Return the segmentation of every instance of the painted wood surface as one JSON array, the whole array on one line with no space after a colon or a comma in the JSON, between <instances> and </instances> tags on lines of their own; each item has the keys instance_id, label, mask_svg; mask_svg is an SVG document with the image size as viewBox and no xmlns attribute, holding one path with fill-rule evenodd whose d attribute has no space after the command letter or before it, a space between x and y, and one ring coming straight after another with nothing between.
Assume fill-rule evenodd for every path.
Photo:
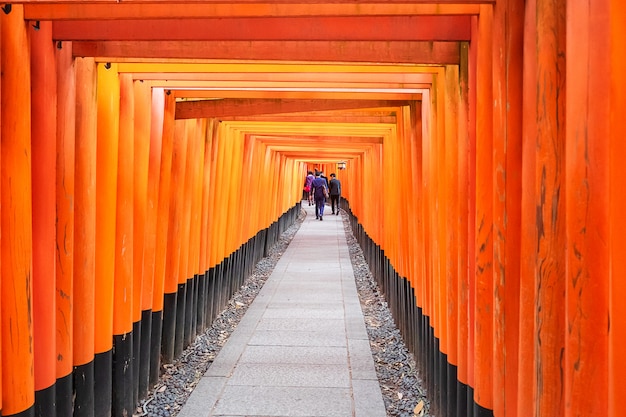
<instances>
[{"instance_id":1,"label":"painted wood surface","mask_svg":"<svg viewBox=\"0 0 626 417\"><path fill-rule=\"evenodd\" d=\"M2 109L0 153L1 165L1 205L2 209L0 226L2 231L1 284L2 356L2 413L9 415L32 410L34 402L35 372L34 366L33 321L33 240L32 217L33 213L32 170L30 70L23 70L30 67L30 51L26 24L23 19L23 6L15 6L11 14L0 14L2 85L1 91Z\"/></svg>"},{"instance_id":2,"label":"painted wood surface","mask_svg":"<svg viewBox=\"0 0 626 417\"><path fill-rule=\"evenodd\" d=\"M2 8L1 127L2 332L0 364L3 415L33 415L51 396L70 387L75 416L123 414L157 381L162 359L170 363L217 316L245 275L297 216L305 171L316 168L336 173L342 184L342 205L431 396L431 410L439 416L621 416L624 412L624 326L623 184L624 28L625 8L617 1L518 0L455 2L331 2L271 3L259 1L143 4L131 2L27 2ZM207 31L197 29L207 22L216 23ZM162 31L141 30L158 24Z\"/></svg>"}]
</instances>

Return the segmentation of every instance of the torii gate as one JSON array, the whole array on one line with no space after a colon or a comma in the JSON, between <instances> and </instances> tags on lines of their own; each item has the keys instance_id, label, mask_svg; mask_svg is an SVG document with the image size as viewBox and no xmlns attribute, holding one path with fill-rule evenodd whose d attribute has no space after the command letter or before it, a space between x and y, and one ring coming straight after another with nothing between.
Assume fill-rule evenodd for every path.
<instances>
[{"instance_id":1,"label":"torii gate","mask_svg":"<svg viewBox=\"0 0 626 417\"><path fill-rule=\"evenodd\" d=\"M366 232L374 252L394 269L396 317L421 366L427 371L434 407L440 415L507 416L623 416L626 394L618 379L626 373L626 361L618 355L626 339L625 231L623 186L626 128L619 117L626 106L626 61L620 45L625 38L626 6L617 0L527 0L443 1L404 0L262 1L18 1L1 7L1 224L2 415L106 415L127 412L158 372L159 354L171 361L193 332L177 322L181 297L242 262L242 251L297 204L302 176L312 164L335 170L340 160L349 168L339 172L351 212ZM143 348L135 377L114 366L112 351L129 359ZM237 209L255 204L260 189L270 189L276 200L246 217ZM419 320L400 309L403 304L417 310ZM148 327L158 339L143 336ZM240 192L248 184L255 192Z\"/></svg>"}]
</instances>

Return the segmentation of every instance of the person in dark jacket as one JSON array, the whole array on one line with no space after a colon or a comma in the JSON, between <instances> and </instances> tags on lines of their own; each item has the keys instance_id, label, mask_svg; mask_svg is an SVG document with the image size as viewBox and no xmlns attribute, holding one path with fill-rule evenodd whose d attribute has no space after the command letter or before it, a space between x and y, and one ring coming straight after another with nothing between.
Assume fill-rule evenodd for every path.
<instances>
[{"instance_id":1,"label":"person in dark jacket","mask_svg":"<svg viewBox=\"0 0 626 417\"><path fill-rule=\"evenodd\" d=\"M339 216L339 202L341 194L341 184L334 173L330 174L331 179L329 185L329 191L331 202L332 213Z\"/></svg>"},{"instance_id":2,"label":"person in dark jacket","mask_svg":"<svg viewBox=\"0 0 626 417\"><path fill-rule=\"evenodd\" d=\"M328 185L325 179L321 178L319 171L315 177L312 183L312 191L314 195L315 202L316 208L316 219L323 220L324 208L326 201L326 196L328 192Z\"/></svg>"}]
</instances>

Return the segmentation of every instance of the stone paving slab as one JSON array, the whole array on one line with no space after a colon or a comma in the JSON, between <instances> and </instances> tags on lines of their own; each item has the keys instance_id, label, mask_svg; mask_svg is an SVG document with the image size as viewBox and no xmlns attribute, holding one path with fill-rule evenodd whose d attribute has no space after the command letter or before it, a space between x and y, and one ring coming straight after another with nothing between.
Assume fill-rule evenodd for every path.
<instances>
[{"instance_id":1,"label":"stone paving slab","mask_svg":"<svg viewBox=\"0 0 626 417\"><path fill-rule=\"evenodd\" d=\"M324 222L315 220L313 207L305 206L307 217L256 298L205 374L181 411L178 417L240 417L245 416L268 417L386 417L386 412L375 370L348 252L341 216L324 216Z\"/></svg>"},{"instance_id":2,"label":"stone paving slab","mask_svg":"<svg viewBox=\"0 0 626 417\"><path fill-rule=\"evenodd\" d=\"M348 366L348 356L344 347L306 346L248 346L240 359L240 363L274 363L307 365L320 364Z\"/></svg>"},{"instance_id":3,"label":"stone paving slab","mask_svg":"<svg viewBox=\"0 0 626 417\"><path fill-rule=\"evenodd\" d=\"M303 318L287 317L283 318L267 319L265 318L260 321L257 327L258 330L270 330L277 331L281 330L318 332L324 332L328 331L333 332L340 332L345 331L346 323L342 320L335 320L331 319L319 320L311 320L308 318Z\"/></svg>"},{"instance_id":4,"label":"stone paving slab","mask_svg":"<svg viewBox=\"0 0 626 417\"><path fill-rule=\"evenodd\" d=\"M250 386L238 387L228 386L225 390L213 413L208 416L279 416L302 417L345 417L353 415L351 390L347 388L340 389L336 388L312 387L256 387Z\"/></svg>"}]
</instances>

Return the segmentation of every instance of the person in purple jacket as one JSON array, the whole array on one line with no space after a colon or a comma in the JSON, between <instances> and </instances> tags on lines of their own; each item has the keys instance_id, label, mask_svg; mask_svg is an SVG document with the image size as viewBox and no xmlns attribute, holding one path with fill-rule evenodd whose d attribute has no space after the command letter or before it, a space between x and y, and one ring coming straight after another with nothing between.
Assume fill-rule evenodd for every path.
<instances>
[{"instance_id":1,"label":"person in purple jacket","mask_svg":"<svg viewBox=\"0 0 626 417\"><path fill-rule=\"evenodd\" d=\"M304 191L309 204L307 205L311 206L313 203L313 195L311 186L313 179L314 181L314 176L312 171L308 171L308 173L305 179L304 187Z\"/></svg>"},{"instance_id":2,"label":"person in purple jacket","mask_svg":"<svg viewBox=\"0 0 626 417\"><path fill-rule=\"evenodd\" d=\"M328 194L328 185L325 179L319 175L322 173L316 172L315 178L312 183L312 190L314 197L316 208L316 219L323 220L324 209L326 201Z\"/></svg>"}]
</instances>

